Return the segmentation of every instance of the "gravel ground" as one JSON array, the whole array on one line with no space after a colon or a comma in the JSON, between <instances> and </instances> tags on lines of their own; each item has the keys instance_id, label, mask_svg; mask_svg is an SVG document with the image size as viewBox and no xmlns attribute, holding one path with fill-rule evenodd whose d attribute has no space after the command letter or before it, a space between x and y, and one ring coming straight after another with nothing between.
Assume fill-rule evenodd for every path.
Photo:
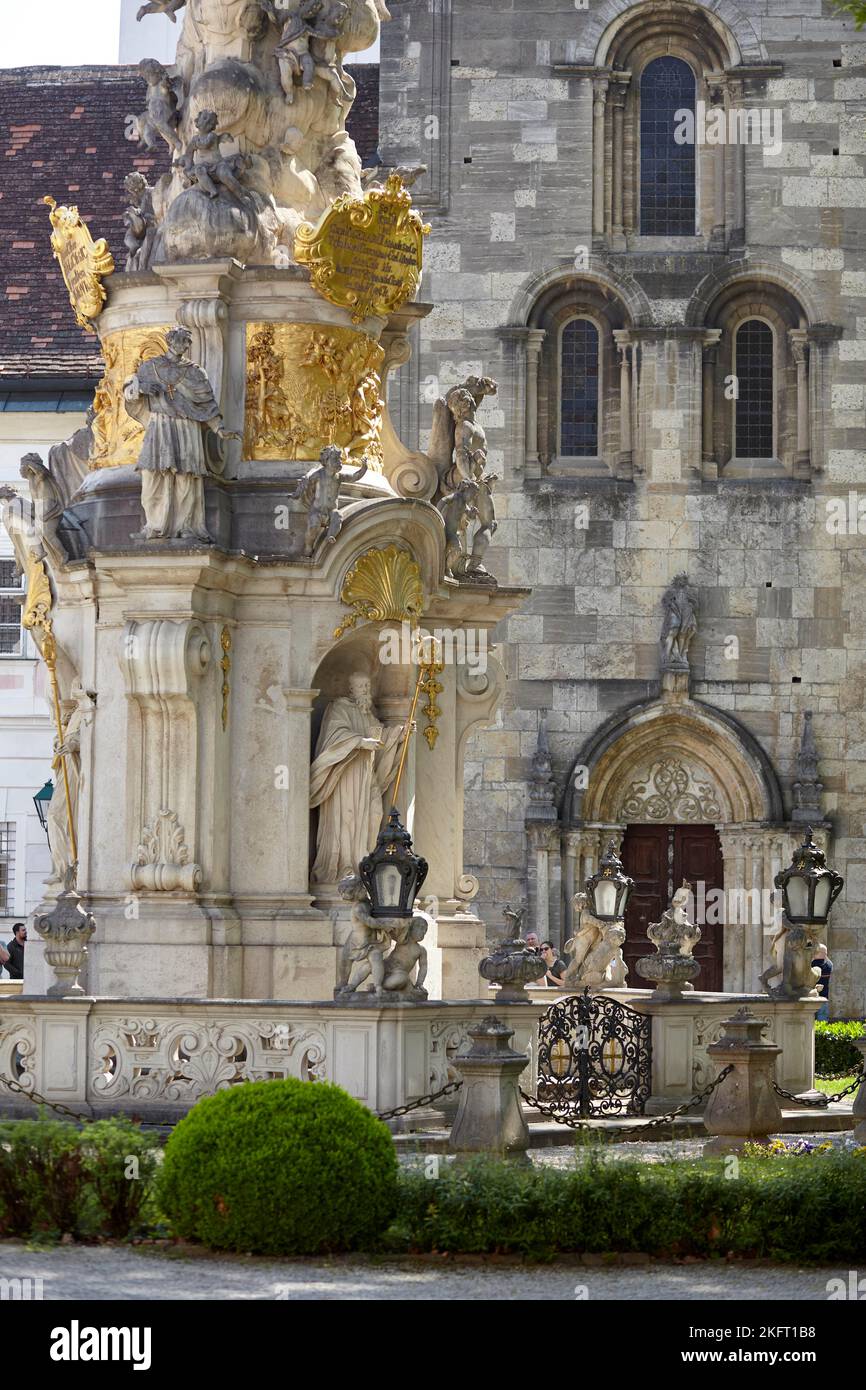
<instances>
[{"instance_id":1,"label":"gravel ground","mask_svg":"<svg viewBox=\"0 0 866 1390\"><path fill-rule=\"evenodd\" d=\"M578 1150L572 1145L567 1145L530 1150L530 1158L535 1166L565 1169L574 1167L580 1153L597 1152L614 1161L628 1158L657 1163L674 1159L696 1159L702 1156L705 1139L690 1139L674 1140L669 1139L658 1142L626 1142L589 1144ZM836 1148L844 1149L856 1147L850 1132L823 1132L803 1134L786 1134L770 1137L783 1139L788 1145L804 1141L817 1145L829 1142ZM407 1167L417 1167L423 1170L430 1161L430 1155L402 1153L400 1162ZM439 1155L439 1162L450 1162L448 1155Z\"/></svg>"},{"instance_id":2,"label":"gravel ground","mask_svg":"<svg viewBox=\"0 0 866 1390\"><path fill-rule=\"evenodd\" d=\"M45 1300L98 1302L106 1300L250 1300L361 1301L502 1300L697 1301L764 1300L827 1301L827 1281L834 1276L848 1280L848 1271L834 1268L802 1269L754 1264L686 1263L680 1265L657 1262L601 1268L576 1261L536 1267L498 1260L457 1263L414 1260L376 1262L350 1257L325 1261L274 1261L257 1258L222 1258L125 1248L61 1246L39 1252L11 1242L0 1245L0 1274L4 1277L42 1277Z\"/></svg>"}]
</instances>

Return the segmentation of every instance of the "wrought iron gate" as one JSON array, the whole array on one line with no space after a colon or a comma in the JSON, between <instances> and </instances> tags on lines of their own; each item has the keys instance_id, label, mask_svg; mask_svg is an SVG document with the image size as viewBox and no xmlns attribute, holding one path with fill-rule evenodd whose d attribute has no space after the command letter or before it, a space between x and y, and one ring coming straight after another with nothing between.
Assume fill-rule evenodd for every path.
<instances>
[{"instance_id":1,"label":"wrought iron gate","mask_svg":"<svg viewBox=\"0 0 866 1390\"><path fill-rule=\"evenodd\" d=\"M538 1073L537 1097L549 1103L558 1104L583 1116L642 1115L651 1090L651 1018L608 996L591 994L587 988L583 994L570 996L553 1004L539 1022Z\"/></svg>"}]
</instances>

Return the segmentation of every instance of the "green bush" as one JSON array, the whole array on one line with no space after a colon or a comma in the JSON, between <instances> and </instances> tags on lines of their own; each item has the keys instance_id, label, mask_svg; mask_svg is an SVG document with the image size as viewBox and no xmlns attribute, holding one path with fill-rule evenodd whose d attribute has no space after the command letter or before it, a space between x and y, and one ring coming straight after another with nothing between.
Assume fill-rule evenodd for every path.
<instances>
[{"instance_id":1,"label":"green bush","mask_svg":"<svg viewBox=\"0 0 866 1390\"><path fill-rule=\"evenodd\" d=\"M79 1128L73 1123L42 1118L31 1121L6 1122L0 1126L0 1235L22 1237L55 1237L67 1234L89 1238L104 1236L123 1238L135 1229L150 1195L157 1156L158 1138L145 1135L126 1118L112 1118ZM130 1156L136 1158L136 1165L129 1165ZM138 1178L132 1176L137 1164Z\"/></svg>"},{"instance_id":2,"label":"green bush","mask_svg":"<svg viewBox=\"0 0 866 1390\"><path fill-rule=\"evenodd\" d=\"M399 1214L387 1237L392 1248L460 1254L501 1253L548 1257L561 1253L640 1252L663 1256L734 1255L789 1260L853 1260L866 1256L866 1158L837 1152L816 1162L779 1162L773 1159L740 1159L738 1177L730 1177L724 1159L650 1163L585 1156L575 1169L520 1168L485 1158L444 1168L436 1181L415 1170L401 1172Z\"/></svg>"},{"instance_id":3,"label":"green bush","mask_svg":"<svg viewBox=\"0 0 866 1390\"><path fill-rule=\"evenodd\" d=\"M397 1158L390 1132L367 1109L335 1085L284 1079L239 1085L200 1100L175 1128L168 1141L158 1185L159 1204L176 1233L219 1249L270 1254L302 1254L368 1248L377 1242L395 1212L397 1189Z\"/></svg>"},{"instance_id":4,"label":"green bush","mask_svg":"<svg viewBox=\"0 0 866 1390\"><path fill-rule=\"evenodd\" d=\"M815 1073L831 1073L848 1072L853 1074L859 1069L861 1062L861 1054L851 1040L856 1037L862 1037L866 1031L864 1023L856 1021L845 1022L817 1022L815 1026Z\"/></svg>"}]
</instances>

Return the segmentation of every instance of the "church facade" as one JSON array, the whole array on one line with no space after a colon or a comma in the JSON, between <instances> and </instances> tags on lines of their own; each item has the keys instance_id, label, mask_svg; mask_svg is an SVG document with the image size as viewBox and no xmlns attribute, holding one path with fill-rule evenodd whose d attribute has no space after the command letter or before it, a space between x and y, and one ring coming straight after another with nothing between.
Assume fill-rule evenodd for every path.
<instances>
[{"instance_id":1,"label":"church facade","mask_svg":"<svg viewBox=\"0 0 866 1390\"><path fill-rule=\"evenodd\" d=\"M392 387L391 410L406 442L427 443L434 401L470 374L499 381L482 406L499 521L485 564L502 582L532 586L532 596L500 631L510 681L499 723L474 738L466 798L466 859L478 881L477 908L495 932L505 903L527 897L534 928L562 945L574 930L572 899L613 838L637 884L627 919L630 984L647 932L684 878L692 884L702 937L698 989L759 990L774 928L773 880L809 827L847 883L829 921L833 1017L861 1016L866 988L866 561L866 37L821 0L717 0L712 4L553 1L542 13L526 0L404 0L382 32L379 157L389 165L427 166L412 192L432 228L421 295L437 306L420 324L414 355Z\"/></svg>"}]
</instances>

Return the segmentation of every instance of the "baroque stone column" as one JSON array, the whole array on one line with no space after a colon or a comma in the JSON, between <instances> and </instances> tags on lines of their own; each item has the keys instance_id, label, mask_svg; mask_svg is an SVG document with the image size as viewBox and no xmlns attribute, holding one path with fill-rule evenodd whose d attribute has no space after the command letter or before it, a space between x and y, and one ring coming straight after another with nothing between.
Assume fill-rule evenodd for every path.
<instances>
[{"instance_id":1,"label":"baroque stone column","mask_svg":"<svg viewBox=\"0 0 866 1390\"><path fill-rule=\"evenodd\" d=\"M605 125L606 97L608 86L608 78L593 78L593 148L592 152L593 176L592 232L594 241L602 241L605 234Z\"/></svg>"},{"instance_id":2,"label":"baroque stone column","mask_svg":"<svg viewBox=\"0 0 866 1390\"><path fill-rule=\"evenodd\" d=\"M794 463L794 477L808 479L811 475L810 446L808 367L808 348L807 329L788 329L788 337L793 357L796 365L797 383L797 426L796 453Z\"/></svg>"}]
</instances>

